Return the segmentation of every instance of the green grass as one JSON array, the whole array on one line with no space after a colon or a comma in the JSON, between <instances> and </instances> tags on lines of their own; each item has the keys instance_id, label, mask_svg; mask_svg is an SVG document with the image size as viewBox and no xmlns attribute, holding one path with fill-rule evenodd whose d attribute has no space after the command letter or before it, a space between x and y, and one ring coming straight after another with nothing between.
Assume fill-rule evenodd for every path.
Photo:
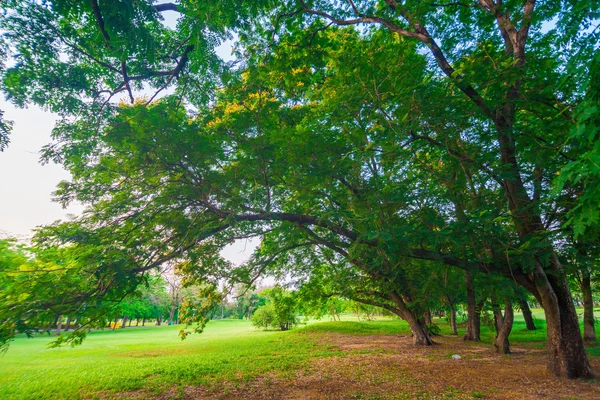
<instances>
[{"instance_id":1,"label":"green grass","mask_svg":"<svg viewBox=\"0 0 600 400\"><path fill-rule=\"evenodd\" d=\"M336 352L323 345L316 344L307 337L296 332L265 332L255 330L248 321L223 320L211 322L202 335L192 335L182 342L177 336L177 327L134 328L121 330L92 332L81 347L71 348L46 349L50 337L38 337L33 339L19 338L12 343L8 352L0 358L0 399L37 399L54 398L74 399L100 391L124 391L141 389L160 391L175 384L183 386L188 385L209 384L222 380L244 380L276 370L281 373L300 367L304 361L312 357L328 356Z\"/></svg>"},{"instance_id":2,"label":"green grass","mask_svg":"<svg viewBox=\"0 0 600 400\"><path fill-rule=\"evenodd\" d=\"M52 338L45 336L28 339L20 337L15 340L6 354L0 357L0 399L62 399L93 398L95 394L142 390L158 393L174 387L181 388L191 385L206 385L210 387L225 381L236 383L250 380L254 377L276 372L285 376L307 367L310 358L342 355L337 347L328 345L323 341L315 341L314 336L332 332L351 335L410 334L406 323L397 319L380 318L376 321L357 322L355 317L347 316L343 322L312 322L305 326L286 332L255 330L248 321L234 320L211 321L202 335L190 335L184 342L177 337L178 326L134 328L113 331L107 330L90 333L82 346L51 349L46 347ZM540 310L534 310L538 331L527 331L521 316L517 314L511 337L511 344L541 347L545 346L545 327ZM493 331L482 323L482 341L488 344L492 343ZM449 334L449 327L440 318L439 322L443 334ZM600 347L594 345L589 348L590 354L600 356ZM459 334L465 333L463 326Z\"/></svg>"},{"instance_id":3,"label":"green grass","mask_svg":"<svg viewBox=\"0 0 600 400\"><path fill-rule=\"evenodd\" d=\"M397 319L379 318L375 321L359 322L355 321L327 322L313 323L308 325L300 330L303 333L335 332L335 333L355 335L388 335L401 334L405 335L410 334L410 329L406 323Z\"/></svg>"}]
</instances>

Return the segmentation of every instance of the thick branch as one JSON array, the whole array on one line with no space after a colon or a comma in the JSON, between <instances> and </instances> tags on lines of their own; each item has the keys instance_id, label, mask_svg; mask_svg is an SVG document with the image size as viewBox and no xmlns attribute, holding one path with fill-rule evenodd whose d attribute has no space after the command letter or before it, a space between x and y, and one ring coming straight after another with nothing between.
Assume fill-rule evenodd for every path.
<instances>
[{"instance_id":1,"label":"thick branch","mask_svg":"<svg viewBox=\"0 0 600 400\"><path fill-rule=\"evenodd\" d=\"M133 105L134 101L134 97L129 83L129 79L127 73L127 71L126 62L122 60L121 65L122 70L121 71L123 76L125 88L127 89L130 99L130 100Z\"/></svg>"},{"instance_id":2,"label":"thick branch","mask_svg":"<svg viewBox=\"0 0 600 400\"><path fill-rule=\"evenodd\" d=\"M174 3L164 3L162 4L157 4L153 5L154 9L158 12L171 11L177 12L181 12L181 11L178 5Z\"/></svg>"},{"instance_id":3,"label":"thick branch","mask_svg":"<svg viewBox=\"0 0 600 400\"><path fill-rule=\"evenodd\" d=\"M98 27L106 43L106 46L110 48L110 38L106 30L105 29L104 22L97 0L91 0L92 9L96 19Z\"/></svg>"}]
</instances>

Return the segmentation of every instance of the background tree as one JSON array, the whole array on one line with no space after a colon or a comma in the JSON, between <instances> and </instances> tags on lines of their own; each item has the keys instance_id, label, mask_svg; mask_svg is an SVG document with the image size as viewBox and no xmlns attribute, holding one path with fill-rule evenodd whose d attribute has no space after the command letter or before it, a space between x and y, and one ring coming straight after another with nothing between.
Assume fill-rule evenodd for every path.
<instances>
[{"instance_id":1,"label":"background tree","mask_svg":"<svg viewBox=\"0 0 600 400\"><path fill-rule=\"evenodd\" d=\"M266 304L257 308L253 314L251 320L254 327L266 329L270 328L284 331L292 328L299 323L296 310L297 306L297 300L294 292L285 289L278 285L262 292L267 298Z\"/></svg>"}]
</instances>

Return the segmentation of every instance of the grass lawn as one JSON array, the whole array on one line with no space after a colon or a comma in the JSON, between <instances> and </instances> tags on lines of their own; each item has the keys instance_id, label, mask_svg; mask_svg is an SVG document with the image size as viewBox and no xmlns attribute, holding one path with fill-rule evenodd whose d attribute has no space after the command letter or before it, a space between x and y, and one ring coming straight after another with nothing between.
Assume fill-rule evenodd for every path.
<instances>
[{"instance_id":1,"label":"grass lawn","mask_svg":"<svg viewBox=\"0 0 600 400\"><path fill-rule=\"evenodd\" d=\"M483 326L482 337L484 345L470 346L455 338L440 338L442 345L423 350L405 346L410 343L408 326L402 321L381 317L377 321L359 322L352 316L341 322L315 322L288 332L260 331L254 329L247 320L219 320L210 322L202 335L190 335L184 342L177 338L177 327L167 326L91 332L81 347L50 349L45 347L51 339L47 336L32 339L16 338L6 354L0 357L0 399L66 399L89 398L123 398L144 392L138 398L161 396L165 398L201 398L211 393L217 398L239 397L238 389L263 385L263 390L275 390L273 396L285 396L292 387L292 380L319 375L317 386L336 382L343 390L346 380L352 384L352 374L369 363L375 366L364 373L382 381L379 389L405 378L409 384L405 394L396 386L389 386L392 397L371 393L370 387L357 386L352 392L353 398L415 398L421 387L415 384L412 370L393 369L399 362L385 363L395 357L407 356L411 352L416 352L403 365L422 358L446 363L454 350L476 355L483 351L494 354L490 345L492 334ZM518 315L510 341L515 346L524 346L542 357L545 338L544 328L534 332L528 332ZM494 396L494 392L432 388L426 389L419 398L449 398L474 398ZM207 391L190 395L188 388L200 388ZM330 398L325 391L323 396L295 396L299 398ZM598 346L591 346L590 353L600 354ZM446 326L439 320L443 334L449 333ZM538 325L544 324L537 310ZM330 371L331 379L327 380L324 370ZM329 393L339 393L332 386Z\"/></svg>"}]
</instances>

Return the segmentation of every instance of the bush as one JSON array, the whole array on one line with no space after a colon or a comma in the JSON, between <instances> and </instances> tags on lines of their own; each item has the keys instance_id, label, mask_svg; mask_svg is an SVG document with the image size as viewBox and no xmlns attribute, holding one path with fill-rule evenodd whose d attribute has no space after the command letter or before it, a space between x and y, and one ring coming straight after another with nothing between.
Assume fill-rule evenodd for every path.
<instances>
[{"instance_id":1,"label":"bush","mask_svg":"<svg viewBox=\"0 0 600 400\"><path fill-rule=\"evenodd\" d=\"M270 290L268 294L270 299L268 303L258 308L252 316L251 322L256 328L267 329L278 329L284 331L290 329L299 323L296 314L296 302L292 293L277 286Z\"/></svg>"}]
</instances>

